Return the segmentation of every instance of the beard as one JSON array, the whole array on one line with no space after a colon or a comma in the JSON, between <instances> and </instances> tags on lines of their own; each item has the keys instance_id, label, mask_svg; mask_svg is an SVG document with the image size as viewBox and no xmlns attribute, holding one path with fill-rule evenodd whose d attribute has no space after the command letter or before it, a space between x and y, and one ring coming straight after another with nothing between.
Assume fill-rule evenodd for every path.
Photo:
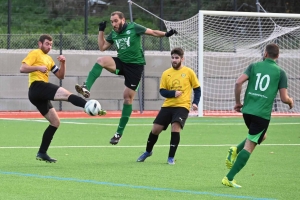
<instances>
[{"instance_id":1,"label":"beard","mask_svg":"<svg viewBox=\"0 0 300 200\"><path fill-rule=\"evenodd\" d=\"M43 52L43 53L47 54L50 50L51 49L44 48L42 45L41 49Z\"/></svg>"},{"instance_id":2,"label":"beard","mask_svg":"<svg viewBox=\"0 0 300 200\"><path fill-rule=\"evenodd\" d=\"M123 24L121 23L116 27L114 27L114 30L118 33L120 33L121 32L123 28Z\"/></svg>"},{"instance_id":3,"label":"beard","mask_svg":"<svg viewBox=\"0 0 300 200\"><path fill-rule=\"evenodd\" d=\"M173 70L174 69L179 69L181 65L181 62L177 63L172 63Z\"/></svg>"}]
</instances>

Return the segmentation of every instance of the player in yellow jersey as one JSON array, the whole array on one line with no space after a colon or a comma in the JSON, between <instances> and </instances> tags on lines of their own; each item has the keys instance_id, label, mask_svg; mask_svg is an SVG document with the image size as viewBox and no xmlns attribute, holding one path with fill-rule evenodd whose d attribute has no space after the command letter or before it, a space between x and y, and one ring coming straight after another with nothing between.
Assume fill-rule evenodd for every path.
<instances>
[{"instance_id":1,"label":"player in yellow jersey","mask_svg":"<svg viewBox=\"0 0 300 200\"><path fill-rule=\"evenodd\" d=\"M154 120L152 129L149 135L146 147L146 151L137 159L137 162L143 162L148 157L152 155L152 150L157 140L159 135L162 131L167 129L168 125L171 124L171 136L169 153L167 162L170 164L175 164L175 154L180 141L180 132L183 128L186 120L188 117L189 112L192 103L192 110L197 110L199 101L200 101L201 91L200 85L197 77L195 73L192 69L182 65L184 58L184 51L180 48L174 48L171 52L171 61L172 67L164 71L161 78L160 87L160 94L166 98L155 120ZM191 101L192 92L194 92L194 98L192 102Z\"/></svg>"},{"instance_id":2,"label":"player in yellow jersey","mask_svg":"<svg viewBox=\"0 0 300 200\"><path fill-rule=\"evenodd\" d=\"M47 151L49 147L53 137L56 131L60 124L60 120L55 109L52 105L50 101L70 101L73 105L84 108L87 101L84 99L73 94L67 90L62 87L49 83L49 72L51 71L58 79L62 79L65 77L66 65L66 57L60 54L57 58L60 64L60 67L56 66L54 60L47 54L52 48L52 36L44 34L40 36L38 43L39 48L31 51L29 53L23 60L20 69L20 73L29 73L29 89L28 96L31 103L36 106L39 111L50 123L44 132L41 144L38 152L36 158L38 160L49 162L56 162L57 160L48 156ZM105 114L105 111L101 111L99 115Z\"/></svg>"}]
</instances>

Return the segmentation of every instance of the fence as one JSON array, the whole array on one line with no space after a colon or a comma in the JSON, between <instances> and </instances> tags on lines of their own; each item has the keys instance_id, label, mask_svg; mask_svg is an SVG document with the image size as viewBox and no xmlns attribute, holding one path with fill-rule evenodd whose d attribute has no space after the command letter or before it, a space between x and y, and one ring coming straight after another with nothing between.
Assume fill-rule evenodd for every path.
<instances>
[{"instance_id":1,"label":"fence","mask_svg":"<svg viewBox=\"0 0 300 200\"><path fill-rule=\"evenodd\" d=\"M13 111L24 110L31 111L36 109L28 102L27 93L27 89L28 75L19 73L19 69L22 60L31 49L36 49L39 35L23 35L0 35L0 63L2 67L0 69L0 88L2 92L0 95L0 110L5 111ZM50 75L50 81L64 87L70 91L75 93L74 86L77 83L82 83L85 79L89 71L96 61L98 56L105 55L116 56L116 50L112 48L104 52L98 51L97 39L97 35L92 35L86 36L82 35L60 34L54 35L53 36L54 45L52 50L49 54L55 61L57 55L61 53L65 55L67 59L67 71L65 79L60 81L52 75ZM138 95L134 98L134 110L156 110L160 108L163 98L158 94L160 76L163 70L170 66L169 51L169 43L168 38L158 38L145 35L142 38L142 44L145 51L147 64L145 68L145 73L142 79ZM107 110L121 110L123 102L123 77L116 76L109 73L104 70L100 79L97 80L92 90L92 98L99 100ZM58 110L77 110L79 109L64 102L54 102L53 105Z\"/></svg>"},{"instance_id":2,"label":"fence","mask_svg":"<svg viewBox=\"0 0 300 200\"><path fill-rule=\"evenodd\" d=\"M90 35L68 34L50 34L53 38L53 49L56 50L99 50L97 39L97 35ZM0 34L0 49L33 49L37 48L37 43L39 36L38 34L29 34L31 35L23 34ZM160 38L144 35L142 37L142 46L145 51L169 51L169 39L164 37ZM116 50L113 45L109 50Z\"/></svg>"}]
</instances>

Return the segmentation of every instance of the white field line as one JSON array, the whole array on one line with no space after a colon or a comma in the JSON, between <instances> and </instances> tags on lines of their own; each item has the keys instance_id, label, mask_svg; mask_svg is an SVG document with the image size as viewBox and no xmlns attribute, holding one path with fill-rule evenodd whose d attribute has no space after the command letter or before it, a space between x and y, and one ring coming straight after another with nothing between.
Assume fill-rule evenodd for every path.
<instances>
[{"instance_id":1,"label":"white field line","mask_svg":"<svg viewBox=\"0 0 300 200\"><path fill-rule=\"evenodd\" d=\"M201 122L197 123L196 122L194 123L186 123L186 125L201 125L220 126L232 126L236 125L240 126L241 125L246 125L243 123L205 123ZM114 126L118 125L117 123L113 124L103 123L93 123L77 122L73 122L61 121L61 124L67 124L84 125L88 125L107 126ZM33 122L50 123L46 120L42 119L37 120L31 119L19 119L13 118L15 119L7 118L1 118L0 120L4 120L19 121L28 121ZM300 125L300 121L299 123L280 123L272 122L271 121L270 126L281 125ZM126 125L129 126L151 126L154 124L130 124L130 123Z\"/></svg>"},{"instance_id":2,"label":"white field line","mask_svg":"<svg viewBox=\"0 0 300 200\"><path fill-rule=\"evenodd\" d=\"M146 146L144 145L139 145L135 146L51 146L51 148L63 149L64 148L143 148ZM178 145L181 147L229 147L233 145L234 144L220 144L212 145L206 144L208 145L202 144L204 145L198 144L200 145ZM20 146L17 146L13 147L0 147L0 149L35 149L40 147L32 147ZM259 146L300 146L300 144L262 144ZM155 145L155 147L168 147L171 145Z\"/></svg>"}]
</instances>

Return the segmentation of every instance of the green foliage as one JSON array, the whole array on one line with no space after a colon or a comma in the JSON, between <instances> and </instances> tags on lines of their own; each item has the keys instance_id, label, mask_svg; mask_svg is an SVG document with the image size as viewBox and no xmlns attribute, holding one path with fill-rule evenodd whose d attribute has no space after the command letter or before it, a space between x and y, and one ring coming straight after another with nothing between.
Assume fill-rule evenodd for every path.
<instances>
[{"instance_id":1,"label":"green foliage","mask_svg":"<svg viewBox=\"0 0 300 200\"><path fill-rule=\"evenodd\" d=\"M84 12L85 0L66 0L62 1L54 0L32 0L28 1L20 0L10 0L11 4L11 34L27 34L44 33L57 34L61 33L76 34L85 34L85 25ZM161 20L152 15L155 15L169 21L181 21L189 18L198 13L199 6L203 10L225 10L232 11L234 7L233 1L225 0L187 0L189 1L175 0L166 1L158 0L135 0L134 2L143 8L148 9L146 11L132 4L133 21L142 25L154 29L160 29ZM98 23L104 20L109 21L110 13L116 10L121 10L125 15L128 22L130 18L128 6L128 1L113 0L109 0L110 5L94 5L89 7L89 13L87 27L88 34L97 34L98 27ZM289 0L285 1L281 0L275 1L259 0L260 4L269 12L280 12L295 13L300 11L300 3L295 0ZM8 30L8 0L0 0L0 34L6 34ZM236 0L236 7L243 11L256 12L256 5L254 0ZM106 29L105 33L108 34L111 29ZM240 7L244 3L249 5Z\"/></svg>"}]
</instances>

